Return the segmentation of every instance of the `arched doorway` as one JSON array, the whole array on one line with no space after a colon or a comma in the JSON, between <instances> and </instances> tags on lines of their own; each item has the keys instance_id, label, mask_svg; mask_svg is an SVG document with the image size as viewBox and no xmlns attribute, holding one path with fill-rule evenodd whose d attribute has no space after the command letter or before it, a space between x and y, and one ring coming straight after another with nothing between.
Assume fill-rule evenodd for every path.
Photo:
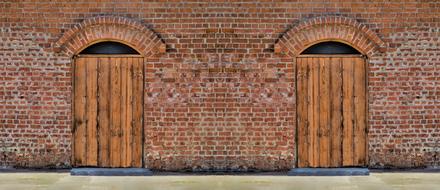
<instances>
[{"instance_id":1,"label":"arched doorway","mask_svg":"<svg viewBox=\"0 0 440 190\"><path fill-rule=\"evenodd\" d=\"M73 156L72 163L74 167L142 167L143 127L143 58L136 50L122 43L106 41L94 44L87 47L74 57L73 71L74 75L73 118L74 118L73 129Z\"/></svg>"},{"instance_id":2,"label":"arched doorway","mask_svg":"<svg viewBox=\"0 0 440 190\"><path fill-rule=\"evenodd\" d=\"M366 118L367 112L366 63L366 59L359 51L348 45L338 42L330 41L328 42L322 42L311 46L304 50L296 59L297 71L296 87L297 91L297 153L298 157L297 162L297 167L342 167L355 166L357 167L366 166L367 162L367 122Z\"/></svg>"}]
</instances>

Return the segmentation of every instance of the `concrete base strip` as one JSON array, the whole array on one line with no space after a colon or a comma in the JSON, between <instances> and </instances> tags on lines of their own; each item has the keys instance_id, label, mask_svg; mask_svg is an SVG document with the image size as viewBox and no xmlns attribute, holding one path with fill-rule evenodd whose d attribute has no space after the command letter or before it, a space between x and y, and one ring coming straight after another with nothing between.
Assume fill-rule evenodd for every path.
<instances>
[{"instance_id":1,"label":"concrete base strip","mask_svg":"<svg viewBox=\"0 0 440 190\"><path fill-rule=\"evenodd\" d=\"M368 168L293 168L295 169L291 169L288 173L288 176L368 176L369 172Z\"/></svg>"},{"instance_id":2,"label":"concrete base strip","mask_svg":"<svg viewBox=\"0 0 440 190\"><path fill-rule=\"evenodd\" d=\"M72 168L70 172L71 175L78 176L150 176L153 174L152 171L146 168Z\"/></svg>"}]
</instances>

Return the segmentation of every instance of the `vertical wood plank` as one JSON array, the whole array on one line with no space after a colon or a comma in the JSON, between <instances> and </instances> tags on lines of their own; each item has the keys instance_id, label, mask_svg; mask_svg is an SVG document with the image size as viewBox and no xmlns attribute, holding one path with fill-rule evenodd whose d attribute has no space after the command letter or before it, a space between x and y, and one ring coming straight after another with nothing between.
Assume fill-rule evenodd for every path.
<instances>
[{"instance_id":1,"label":"vertical wood plank","mask_svg":"<svg viewBox=\"0 0 440 190\"><path fill-rule=\"evenodd\" d=\"M125 166L127 167L131 167L132 163L132 150L133 136L132 131L133 125L132 121L133 113L133 103L132 105L133 97L133 93L132 95L133 87L132 77L133 73L133 68L134 60L137 58L128 58L127 63L127 78L126 76L127 84L127 102L126 100L127 106L126 131L125 130L126 135L126 139L127 143L126 146L127 152Z\"/></svg>"},{"instance_id":2,"label":"vertical wood plank","mask_svg":"<svg viewBox=\"0 0 440 190\"><path fill-rule=\"evenodd\" d=\"M87 65L87 79L86 83L87 103L86 111L87 119L87 163L88 166L97 166L97 154L98 156L97 147L97 115L98 111L97 104L98 106L97 99L97 58L87 58L86 67Z\"/></svg>"},{"instance_id":3,"label":"vertical wood plank","mask_svg":"<svg viewBox=\"0 0 440 190\"><path fill-rule=\"evenodd\" d=\"M313 95L313 58L304 58L305 63L307 64L308 70L307 82L308 90L307 95L308 93L307 100L308 104L307 105L307 113L308 117L307 132L308 136L307 137L308 145L306 149L308 150L308 167L312 167L314 165L313 160L314 162L314 158L313 141L313 132L312 125L314 124L313 111L312 97Z\"/></svg>"},{"instance_id":4,"label":"vertical wood plank","mask_svg":"<svg viewBox=\"0 0 440 190\"><path fill-rule=\"evenodd\" d=\"M309 139L308 130L308 108L307 110L308 102L308 85L307 81L308 77L308 66L306 58L298 58L297 61L297 108L298 136L297 134L298 140L298 167L309 167L308 158L308 137Z\"/></svg>"},{"instance_id":5,"label":"vertical wood plank","mask_svg":"<svg viewBox=\"0 0 440 190\"><path fill-rule=\"evenodd\" d=\"M99 58L98 63L99 61L98 70L98 110L98 133L99 137L98 140L99 144L98 165L102 167L110 167L110 128L109 130L110 124L110 90L110 58Z\"/></svg>"},{"instance_id":6,"label":"vertical wood plank","mask_svg":"<svg viewBox=\"0 0 440 190\"><path fill-rule=\"evenodd\" d=\"M354 164L358 166L362 166L366 164L366 78L365 67L366 67L364 59L360 58L355 58L354 69L354 112L355 117L354 122L355 122L354 129Z\"/></svg>"},{"instance_id":7,"label":"vertical wood plank","mask_svg":"<svg viewBox=\"0 0 440 190\"><path fill-rule=\"evenodd\" d=\"M143 99L144 93L143 91L144 79L143 58L138 58L133 61L133 68L132 79L133 77L132 86L132 109L133 111L131 120L132 122L132 152L132 167L142 167L143 137L143 110L144 106Z\"/></svg>"},{"instance_id":8,"label":"vertical wood plank","mask_svg":"<svg viewBox=\"0 0 440 190\"><path fill-rule=\"evenodd\" d=\"M111 112L110 118L111 124L111 141L110 164L111 167L120 167L121 163L121 117L120 119L121 113L120 114L121 108L121 63L120 59L116 58L111 58L111 102L110 106Z\"/></svg>"},{"instance_id":9,"label":"vertical wood plank","mask_svg":"<svg viewBox=\"0 0 440 190\"><path fill-rule=\"evenodd\" d=\"M343 61L343 166L353 166L353 119L354 121L353 114L353 85L353 65L355 64L353 58L344 58Z\"/></svg>"},{"instance_id":10,"label":"vertical wood plank","mask_svg":"<svg viewBox=\"0 0 440 190\"><path fill-rule=\"evenodd\" d=\"M124 61L123 72L122 79L123 77L123 86L121 90L122 90L124 94L123 99L123 108L122 106L123 111L121 112L125 115L122 116L124 125L123 130L123 141L122 139L123 145L123 167L130 167L131 165L131 159L132 153L131 151L132 127L131 121L132 117L132 106L131 99L132 95L131 72L133 62L133 58L126 58L122 60Z\"/></svg>"},{"instance_id":11,"label":"vertical wood plank","mask_svg":"<svg viewBox=\"0 0 440 190\"><path fill-rule=\"evenodd\" d=\"M86 142L86 111L85 113L87 103L86 84L87 79L86 70L86 64L84 58L77 58L75 61L75 79L74 84L75 82L74 91L75 91L74 98L74 129L73 133L74 137L74 161L73 166L82 166L86 165L86 161L87 156L86 147L87 143Z\"/></svg>"},{"instance_id":12,"label":"vertical wood plank","mask_svg":"<svg viewBox=\"0 0 440 190\"><path fill-rule=\"evenodd\" d=\"M330 82L331 88L330 96L331 98L331 106L330 110L331 116L331 160L330 167L338 167L342 166L342 137L341 139L342 131L342 105L341 107L342 101L342 69L341 64L342 58L331 58L330 70L331 76Z\"/></svg>"},{"instance_id":13,"label":"vertical wood plank","mask_svg":"<svg viewBox=\"0 0 440 190\"><path fill-rule=\"evenodd\" d=\"M126 163L127 147L127 117L127 109L128 111L127 102L127 72L128 58L120 58L121 60L121 103L121 110L120 114L121 122L121 130L122 134L120 144L121 142L121 165L122 167L126 167Z\"/></svg>"},{"instance_id":14,"label":"vertical wood plank","mask_svg":"<svg viewBox=\"0 0 440 190\"><path fill-rule=\"evenodd\" d=\"M365 66L364 70L365 74L365 139L365 164L363 165L367 166L370 160L369 153L369 119L368 121L369 115L369 100L370 98L368 85L369 83L369 72L370 72L368 59L365 58L363 59Z\"/></svg>"},{"instance_id":15,"label":"vertical wood plank","mask_svg":"<svg viewBox=\"0 0 440 190\"><path fill-rule=\"evenodd\" d=\"M312 89L313 87L312 102L314 115L313 118L314 122L312 127L313 131L312 136L313 134L313 149L312 149L314 152L313 167L319 167L319 151L320 153L319 144L319 125L320 119L319 121L320 116L320 112L319 101L320 97L319 90L319 78L320 70L319 63L320 59L318 58L313 58L313 71L312 75L313 80L313 84Z\"/></svg>"},{"instance_id":16,"label":"vertical wood plank","mask_svg":"<svg viewBox=\"0 0 440 190\"><path fill-rule=\"evenodd\" d=\"M309 147L309 161L310 167L319 167L319 141L318 137L319 115L319 93L318 95L319 89L318 81L319 77L319 58L310 58L307 60L310 69L309 78L309 96L310 100L309 109L308 116L309 114L309 140L310 138Z\"/></svg>"},{"instance_id":17,"label":"vertical wood plank","mask_svg":"<svg viewBox=\"0 0 440 190\"><path fill-rule=\"evenodd\" d=\"M133 79L132 81L133 75L133 66L134 62L139 58L129 58L129 63L127 78L127 87L128 85L127 94L127 107L128 105L127 114L127 132L126 130L127 136L127 151L126 166L128 167L132 166L132 151L133 138L132 134L133 124L132 120L133 116Z\"/></svg>"},{"instance_id":18,"label":"vertical wood plank","mask_svg":"<svg viewBox=\"0 0 440 190\"><path fill-rule=\"evenodd\" d=\"M318 98L319 110L319 124L318 128L319 148L319 167L329 167L330 153L330 146L329 148L330 142L329 138L330 118L330 109L329 111L330 103L329 82L330 73L329 64L330 58L319 58L319 78L318 85L319 90L318 94L319 100Z\"/></svg>"}]
</instances>

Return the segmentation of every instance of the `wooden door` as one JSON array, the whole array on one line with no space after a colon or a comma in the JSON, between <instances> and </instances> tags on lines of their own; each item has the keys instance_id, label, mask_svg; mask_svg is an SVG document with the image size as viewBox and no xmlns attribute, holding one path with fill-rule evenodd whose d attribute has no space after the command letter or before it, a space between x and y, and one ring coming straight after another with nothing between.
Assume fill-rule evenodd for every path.
<instances>
[{"instance_id":1,"label":"wooden door","mask_svg":"<svg viewBox=\"0 0 440 190\"><path fill-rule=\"evenodd\" d=\"M143 58L133 56L129 57L101 56L80 56L75 59L74 70L74 106L73 110L74 114L73 135L73 165L77 167L82 166L105 167L142 167L143 125Z\"/></svg>"},{"instance_id":2,"label":"wooden door","mask_svg":"<svg viewBox=\"0 0 440 190\"><path fill-rule=\"evenodd\" d=\"M358 166L365 166L367 161L366 139L367 135L366 116L367 112L366 101L366 64L365 59L359 56L332 56L326 55L326 57L316 56L306 56L297 58L297 107L298 167L335 167Z\"/></svg>"}]
</instances>

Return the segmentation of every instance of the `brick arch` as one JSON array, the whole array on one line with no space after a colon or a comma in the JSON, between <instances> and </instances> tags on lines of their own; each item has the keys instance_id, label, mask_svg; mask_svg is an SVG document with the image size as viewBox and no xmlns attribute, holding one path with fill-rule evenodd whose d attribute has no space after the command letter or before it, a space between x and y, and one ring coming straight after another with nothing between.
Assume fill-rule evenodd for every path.
<instances>
[{"instance_id":1,"label":"brick arch","mask_svg":"<svg viewBox=\"0 0 440 190\"><path fill-rule=\"evenodd\" d=\"M150 57L156 55L156 54L165 52L166 47L163 41L159 37L159 36L150 29L143 25L142 23L121 17L107 16L100 17L96 17L88 19L76 25L63 34L63 35L55 44L55 51L64 53L69 56L75 55L88 46L101 41L114 41L123 43L130 46L136 50L142 55L146 57Z\"/></svg>"},{"instance_id":2,"label":"brick arch","mask_svg":"<svg viewBox=\"0 0 440 190\"><path fill-rule=\"evenodd\" d=\"M275 53L282 53L294 57L298 55L307 48L317 43L325 41L338 41L350 45L358 50L362 53L368 56L372 56L376 53L382 52L386 45L374 32L362 24L353 19L337 16L326 16L324 17L319 17L307 20L299 24L286 32L278 41L275 45Z\"/></svg>"}]
</instances>

